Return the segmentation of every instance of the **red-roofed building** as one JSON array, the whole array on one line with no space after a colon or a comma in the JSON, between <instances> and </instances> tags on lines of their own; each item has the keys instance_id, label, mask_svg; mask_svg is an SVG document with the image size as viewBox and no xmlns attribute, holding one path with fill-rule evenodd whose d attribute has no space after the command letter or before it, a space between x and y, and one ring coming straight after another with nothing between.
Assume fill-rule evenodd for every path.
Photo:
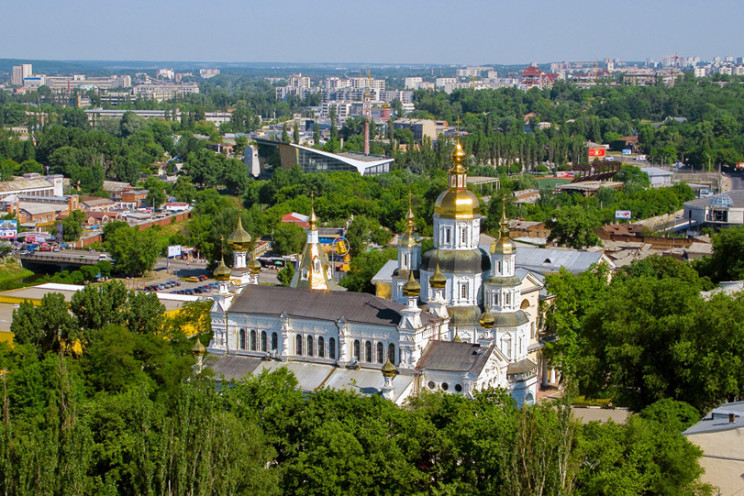
<instances>
[{"instance_id":1,"label":"red-roofed building","mask_svg":"<svg viewBox=\"0 0 744 496\"><path fill-rule=\"evenodd\" d=\"M299 226L305 229L309 229L309 216L301 214L295 212L291 212L293 213L286 214L282 217L281 222L286 223L291 223Z\"/></svg>"}]
</instances>

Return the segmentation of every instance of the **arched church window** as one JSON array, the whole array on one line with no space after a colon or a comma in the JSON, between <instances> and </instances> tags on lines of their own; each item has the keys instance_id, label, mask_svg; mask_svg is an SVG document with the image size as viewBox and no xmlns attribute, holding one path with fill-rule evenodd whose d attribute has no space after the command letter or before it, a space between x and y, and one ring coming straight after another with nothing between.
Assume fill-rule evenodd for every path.
<instances>
[{"instance_id":1,"label":"arched church window","mask_svg":"<svg viewBox=\"0 0 744 496\"><path fill-rule=\"evenodd\" d=\"M460 298L463 299L467 299L468 295L468 284L466 283L461 283L460 286Z\"/></svg>"},{"instance_id":2,"label":"arched church window","mask_svg":"<svg viewBox=\"0 0 744 496\"><path fill-rule=\"evenodd\" d=\"M370 341L366 341L365 344L365 361L368 362L373 362L372 351L372 344Z\"/></svg>"},{"instance_id":3,"label":"arched church window","mask_svg":"<svg viewBox=\"0 0 744 496\"><path fill-rule=\"evenodd\" d=\"M321 359L325 357L325 342L323 337L322 336L318 338L318 355Z\"/></svg>"},{"instance_id":4,"label":"arched church window","mask_svg":"<svg viewBox=\"0 0 744 496\"><path fill-rule=\"evenodd\" d=\"M302 356L303 352L303 340L302 336L298 334L296 337L296 355L301 356Z\"/></svg>"},{"instance_id":5,"label":"arched church window","mask_svg":"<svg viewBox=\"0 0 744 496\"><path fill-rule=\"evenodd\" d=\"M250 334L250 350L255 352L257 348L256 343L256 331L251 329Z\"/></svg>"},{"instance_id":6,"label":"arched church window","mask_svg":"<svg viewBox=\"0 0 744 496\"><path fill-rule=\"evenodd\" d=\"M359 340L355 340L353 346L353 352L354 358L358 361L362 360L361 359L361 355L360 342Z\"/></svg>"},{"instance_id":7,"label":"arched church window","mask_svg":"<svg viewBox=\"0 0 744 496\"><path fill-rule=\"evenodd\" d=\"M377 363L382 364L384 360L384 347L383 343L379 342L378 342L376 347L377 349Z\"/></svg>"},{"instance_id":8,"label":"arched church window","mask_svg":"<svg viewBox=\"0 0 744 496\"><path fill-rule=\"evenodd\" d=\"M263 352L267 352L267 333L264 331L262 331L260 340L261 344L261 351Z\"/></svg>"},{"instance_id":9,"label":"arched church window","mask_svg":"<svg viewBox=\"0 0 744 496\"><path fill-rule=\"evenodd\" d=\"M307 356L314 356L314 341L312 336L308 336L307 339Z\"/></svg>"},{"instance_id":10,"label":"arched church window","mask_svg":"<svg viewBox=\"0 0 744 496\"><path fill-rule=\"evenodd\" d=\"M461 238L460 242L464 245L467 241L467 229L466 227L462 227L460 232L461 234Z\"/></svg>"},{"instance_id":11,"label":"arched church window","mask_svg":"<svg viewBox=\"0 0 744 496\"><path fill-rule=\"evenodd\" d=\"M523 309L527 309L530 305L529 301L526 299L524 299L520 305L520 309L525 310Z\"/></svg>"},{"instance_id":12,"label":"arched church window","mask_svg":"<svg viewBox=\"0 0 744 496\"><path fill-rule=\"evenodd\" d=\"M276 332L273 332L272 334L271 345L271 350L273 351L277 351L278 349L278 336Z\"/></svg>"},{"instance_id":13,"label":"arched church window","mask_svg":"<svg viewBox=\"0 0 744 496\"><path fill-rule=\"evenodd\" d=\"M244 329L240 329L239 332L239 340L238 347L241 351L246 349L246 332Z\"/></svg>"},{"instance_id":14,"label":"arched church window","mask_svg":"<svg viewBox=\"0 0 744 496\"><path fill-rule=\"evenodd\" d=\"M388 357L391 363L395 365L396 364L396 360L395 345L391 343L388 346Z\"/></svg>"},{"instance_id":15,"label":"arched church window","mask_svg":"<svg viewBox=\"0 0 744 496\"><path fill-rule=\"evenodd\" d=\"M449 228L444 228L443 231L444 243L446 244L450 244L451 242L451 232Z\"/></svg>"},{"instance_id":16,"label":"arched church window","mask_svg":"<svg viewBox=\"0 0 744 496\"><path fill-rule=\"evenodd\" d=\"M492 305L494 306L498 306L499 304L499 296L498 292L494 291L492 295Z\"/></svg>"},{"instance_id":17,"label":"arched church window","mask_svg":"<svg viewBox=\"0 0 744 496\"><path fill-rule=\"evenodd\" d=\"M318 257L314 257L313 260L313 271L317 273L321 272L321 266L320 261Z\"/></svg>"},{"instance_id":18,"label":"arched church window","mask_svg":"<svg viewBox=\"0 0 744 496\"><path fill-rule=\"evenodd\" d=\"M330 338L329 341L329 358L334 359L336 358L336 346L335 338Z\"/></svg>"}]
</instances>

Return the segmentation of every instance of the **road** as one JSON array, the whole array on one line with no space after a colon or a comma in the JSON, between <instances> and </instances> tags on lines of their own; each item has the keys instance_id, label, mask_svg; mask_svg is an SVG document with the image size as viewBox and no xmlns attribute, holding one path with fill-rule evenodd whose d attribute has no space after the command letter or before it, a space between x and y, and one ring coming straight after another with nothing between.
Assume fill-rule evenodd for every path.
<instances>
[{"instance_id":1,"label":"road","mask_svg":"<svg viewBox=\"0 0 744 496\"><path fill-rule=\"evenodd\" d=\"M173 292L178 290L195 288L215 281L210 271L207 270L207 264L200 262L191 262L171 260L164 258L159 258L154 268L148 276L143 278L127 279L126 282L127 287L137 289L141 289L146 286L155 285L168 281L180 281L182 286L170 288L161 292ZM266 269L261 269L259 276L259 283L266 284L279 285L276 275L277 271ZM197 282L186 282L183 278L204 275L208 276L208 280Z\"/></svg>"}]
</instances>

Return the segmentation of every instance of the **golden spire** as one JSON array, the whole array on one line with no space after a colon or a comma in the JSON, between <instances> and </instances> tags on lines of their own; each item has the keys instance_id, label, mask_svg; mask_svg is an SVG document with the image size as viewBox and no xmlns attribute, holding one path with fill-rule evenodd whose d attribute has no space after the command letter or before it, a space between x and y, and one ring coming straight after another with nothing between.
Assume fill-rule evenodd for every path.
<instances>
[{"instance_id":1,"label":"golden spire","mask_svg":"<svg viewBox=\"0 0 744 496\"><path fill-rule=\"evenodd\" d=\"M420 293L421 287L418 281L416 281L413 274L413 270L409 270L409 276L408 281L404 284L402 289L405 296L410 297L418 297Z\"/></svg>"},{"instance_id":2,"label":"golden spire","mask_svg":"<svg viewBox=\"0 0 744 496\"><path fill-rule=\"evenodd\" d=\"M455 328L455 335L452 340L452 342L458 343L462 343L462 339L459 336L458 330L456 326Z\"/></svg>"},{"instance_id":3,"label":"golden spire","mask_svg":"<svg viewBox=\"0 0 744 496\"><path fill-rule=\"evenodd\" d=\"M505 195L502 199L502 216L500 222L500 237L492 242L490 249L490 253L496 253L509 254L514 253L515 247L509 236L509 231L508 222L506 216L506 198Z\"/></svg>"},{"instance_id":4,"label":"golden spire","mask_svg":"<svg viewBox=\"0 0 744 496\"><path fill-rule=\"evenodd\" d=\"M420 239L415 233L415 217L412 208L412 194L409 190L409 208L405 217L406 219L406 232L399 238L398 246L411 248L419 243Z\"/></svg>"},{"instance_id":5,"label":"golden spire","mask_svg":"<svg viewBox=\"0 0 744 496\"><path fill-rule=\"evenodd\" d=\"M439 264L439 257L437 253L436 262L436 266L435 271L431 278L429 279L429 283L431 287L437 289L441 289L445 288L447 280L443 273L441 272Z\"/></svg>"},{"instance_id":6,"label":"golden spire","mask_svg":"<svg viewBox=\"0 0 744 496\"><path fill-rule=\"evenodd\" d=\"M414 232L415 224L415 218L412 209L412 193L409 188L409 208L406 217L406 231L409 235Z\"/></svg>"},{"instance_id":7,"label":"golden spire","mask_svg":"<svg viewBox=\"0 0 744 496\"><path fill-rule=\"evenodd\" d=\"M256 259L255 252L255 247L254 245L251 249L251 258L250 260L251 262L248 268L250 269L251 273L255 275L260 273L261 265L261 263Z\"/></svg>"},{"instance_id":8,"label":"golden spire","mask_svg":"<svg viewBox=\"0 0 744 496\"><path fill-rule=\"evenodd\" d=\"M231 273L230 269L226 265L224 261L224 246L222 250L221 261L220 263L213 273L214 278L219 281L225 281L229 280ZM224 237L221 237L221 243L224 244Z\"/></svg>"},{"instance_id":9,"label":"golden spire","mask_svg":"<svg viewBox=\"0 0 744 496\"><path fill-rule=\"evenodd\" d=\"M318 229L318 218L315 213L314 210L314 192L311 192L311 212L309 220L310 226L310 230L313 231L317 231Z\"/></svg>"}]
</instances>

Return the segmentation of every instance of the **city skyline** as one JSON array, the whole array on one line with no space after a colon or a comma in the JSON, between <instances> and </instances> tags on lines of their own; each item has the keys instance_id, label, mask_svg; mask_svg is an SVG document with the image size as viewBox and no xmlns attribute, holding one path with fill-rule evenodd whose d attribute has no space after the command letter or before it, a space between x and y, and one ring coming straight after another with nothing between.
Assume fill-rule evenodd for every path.
<instances>
[{"instance_id":1,"label":"city skyline","mask_svg":"<svg viewBox=\"0 0 744 496\"><path fill-rule=\"evenodd\" d=\"M34 21L10 23L0 34L0 58L39 60L86 60L235 62L413 64L511 64L611 58L623 60L660 59L664 55L697 56L706 59L744 54L737 42L739 14L744 14L744 4L728 0L705 5L698 2L661 0L649 4L635 0L616 5L577 0L568 5L538 1L526 7L520 4L471 0L454 5L438 0L423 3L414 1L386 2L374 6L328 0L311 3L289 0L278 4L223 1L206 8L194 0L164 0L155 4L137 0L115 8L90 0L74 0L63 7L48 0L38 0L9 7L11 17Z\"/></svg>"}]
</instances>

